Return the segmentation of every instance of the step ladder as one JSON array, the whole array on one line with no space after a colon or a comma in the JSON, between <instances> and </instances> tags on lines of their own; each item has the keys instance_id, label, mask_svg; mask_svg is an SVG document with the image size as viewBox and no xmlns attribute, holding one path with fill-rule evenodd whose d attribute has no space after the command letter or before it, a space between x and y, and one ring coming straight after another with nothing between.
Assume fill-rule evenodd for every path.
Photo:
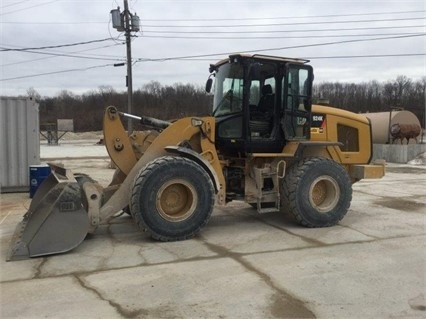
<instances>
[{"instance_id":1,"label":"step ladder","mask_svg":"<svg viewBox=\"0 0 426 319\"><path fill-rule=\"evenodd\" d=\"M261 168L254 167L255 180L257 189L257 211L261 214L280 211L280 201L279 182L279 178L282 178L279 173L277 167L274 167L269 164L265 164L265 166ZM265 188L265 183L266 179L272 181L272 185L266 185L267 186L273 186L266 189Z\"/></svg>"}]
</instances>

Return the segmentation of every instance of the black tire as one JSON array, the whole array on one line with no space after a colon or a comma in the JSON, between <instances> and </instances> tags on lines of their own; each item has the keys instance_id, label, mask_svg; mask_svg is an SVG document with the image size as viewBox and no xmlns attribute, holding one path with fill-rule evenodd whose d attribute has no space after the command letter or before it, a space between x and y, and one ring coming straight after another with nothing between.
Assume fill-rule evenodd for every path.
<instances>
[{"instance_id":1,"label":"black tire","mask_svg":"<svg viewBox=\"0 0 426 319\"><path fill-rule=\"evenodd\" d=\"M325 227L335 225L344 217L348 210L352 199L352 184L346 170L339 164L331 159L318 157L311 157L302 160L291 167L284 178L281 191L282 201L282 205L288 205L282 209L287 209L295 218L298 223L307 227Z\"/></svg>"},{"instance_id":2,"label":"black tire","mask_svg":"<svg viewBox=\"0 0 426 319\"><path fill-rule=\"evenodd\" d=\"M146 165L136 178L131 197L131 213L136 223L142 230L148 230L151 234L152 238L163 241L173 241L186 239L194 236L202 227L206 225L212 213L214 202L214 188L210 177L202 167L193 161L182 157L166 156L157 159Z\"/></svg>"}]
</instances>

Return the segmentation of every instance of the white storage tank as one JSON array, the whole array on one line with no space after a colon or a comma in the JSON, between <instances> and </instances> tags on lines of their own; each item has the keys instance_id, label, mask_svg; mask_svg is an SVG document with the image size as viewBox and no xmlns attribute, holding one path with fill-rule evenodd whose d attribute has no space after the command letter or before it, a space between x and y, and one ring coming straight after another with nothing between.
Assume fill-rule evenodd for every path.
<instances>
[{"instance_id":1,"label":"white storage tank","mask_svg":"<svg viewBox=\"0 0 426 319\"><path fill-rule=\"evenodd\" d=\"M0 193L8 192L25 191L29 191L29 169L30 165L40 164L40 148L39 125L39 106L34 100L27 98L5 97L0 97L0 143L1 147L0 158Z\"/></svg>"},{"instance_id":2,"label":"white storage tank","mask_svg":"<svg viewBox=\"0 0 426 319\"><path fill-rule=\"evenodd\" d=\"M390 138L390 127L394 124L415 124L421 127L420 122L415 114L409 111L404 110L400 111L381 112L371 113L364 113L362 114L369 118L371 122L372 128L373 144L385 144L393 141ZM413 139L409 142L413 143Z\"/></svg>"}]
</instances>

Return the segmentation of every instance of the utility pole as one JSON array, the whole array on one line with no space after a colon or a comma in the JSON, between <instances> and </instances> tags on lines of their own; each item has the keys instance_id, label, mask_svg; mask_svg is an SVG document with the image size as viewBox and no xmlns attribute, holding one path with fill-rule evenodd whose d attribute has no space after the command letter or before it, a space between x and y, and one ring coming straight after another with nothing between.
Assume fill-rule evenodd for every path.
<instances>
[{"instance_id":1,"label":"utility pole","mask_svg":"<svg viewBox=\"0 0 426 319\"><path fill-rule=\"evenodd\" d=\"M133 95L132 84L132 68L131 49L130 26L131 28L130 13L128 7L128 1L124 0L124 9L125 31L126 42L127 60L127 75L126 80L128 95L128 108L127 110L129 114L132 114ZM129 117L127 126L129 136L133 130L132 125L132 121Z\"/></svg>"},{"instance_id":2,"label":"utility pole","mask_svg":"<svg viewBox=\"0 0 426 319\"><path fill-rule=\"evenodd\" d=\"M135 14L131 14L128 7L128 0L124 0L124 10L121 14L119 6L117 9L111 10L111 12L113 27L114 28L121 32L125 31L126 44L127 62L127 69L126 82L128 97L127 113L132 114L133 96L132 69L131 44L131 32L139 32L139 17ZM131 118L128 118L127 127L129 136L133 130L132 122Z\"/></svg>"}]
</instances>

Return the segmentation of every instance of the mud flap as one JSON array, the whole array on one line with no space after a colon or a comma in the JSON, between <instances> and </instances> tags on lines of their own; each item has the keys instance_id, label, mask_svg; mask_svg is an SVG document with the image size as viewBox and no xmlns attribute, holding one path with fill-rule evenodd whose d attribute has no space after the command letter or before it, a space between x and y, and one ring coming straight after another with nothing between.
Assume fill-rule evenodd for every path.
<instances>
[{"instance_id":1,"label":"mud flap","mask_svg":"<svg viewBox=\"0 0 426 319\"><path fill-rule=\"evenodd\" d=\"M89 220L88 215L83 205L83 193L79 184L70 172L62 168L52 166L52 172L49 176L40 186L35 194L28 211L21 222L17 226L10 245L8 254L7 261L52 254L60 253L68 251L76 247L84 240L89 228Z\"/></svg>"}]
</instances>

